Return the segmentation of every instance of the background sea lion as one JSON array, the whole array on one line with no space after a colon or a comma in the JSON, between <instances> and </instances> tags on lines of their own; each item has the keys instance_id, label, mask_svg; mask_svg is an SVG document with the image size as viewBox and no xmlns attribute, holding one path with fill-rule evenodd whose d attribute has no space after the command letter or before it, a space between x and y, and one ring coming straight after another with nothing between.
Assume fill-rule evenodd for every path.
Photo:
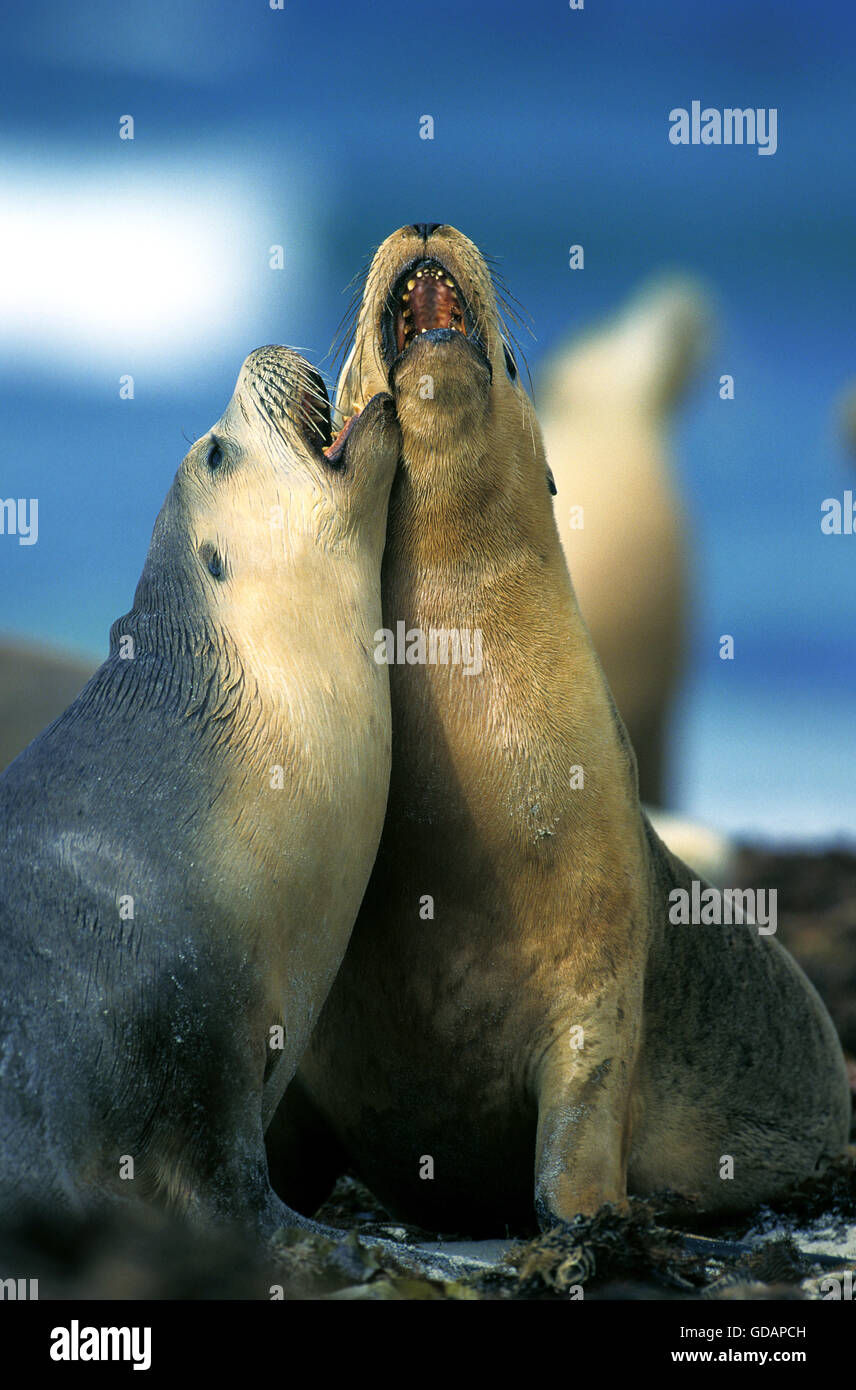
<instances>
[{"instance_id":1,"label":"background sea lion","mask_svg":"<svg viewBox=\"0 0 856 1390\"><path fill-rule=\"evenodd\" d=\"M799 969L773 939L745 926L673 926L668 923L669 893L692 885L693 873L667 852L640 811L633 754L577 607L552 512L539 428L502 331L489 274L475 246L450 226L424 225L401 228L380 247L369 272L354 345L340 382L340 405L348 415L389 382L402 431L402 462L392 490L383 573L384 628L409 632L456 629L482 632L483 669L468 676L461 665L408 663L392 665L393 759L389 804L378 857L349 948L301 1065L301 1086L284 1106L329 1127L366 1182L395 1212L428 1228L492 1233L532 1224L533 1204L541 1225L663 1187L695 1194L702 1209L743 1208L810 1174L846 1144L850 1104L841 1049L825 1009ZM319 1193L323 1161L315 1135L276 1167L275 1181L302 1203ZM733 1158L733 1178L722 1177L723 1155Z\"/></svg>"},{"instance_id":2,"label":"background sea lion","mask_svg":"<svg viewBox=\"0 0 856 1390\"><path fill-rule=\"evenodd\" d=\"M580 608L636 755L640 794L656 830L672 851L717 884L734 882L737 848L726 837L681 815L666 811L669 721L686 662L691 585L687 555L688 520L672 466L669 419L709 347L713 316L708 296L700 284L683 276L652 280L616 317L553 353L538 374L538 416L557 495L553 501L559 534Z\"/></svg>"},{"instance_id":3,"label":"background sea lion","mask_svg":"<svg viewBox=\"0 0 856 1390\"><path fill-rule=\"evenodd\" d=\"M339 447L322 451L330 437L329 406L319 375L289 349L268 347L250 354L224 416L185 457L156 524L132 611L112 626L110 655L73 704L0 777L0 1134L0 1206L6 1218L30 1205L80 1210L105 1197L157 1196L191 1217L239 1220L257 1233L273 1230L291 1215L270 1189L262 1133L294 1069L342 955L372 865L383 818L389 771L388 674L372 660L372 636L380 620L380 562L389 489L400 439L389 396L377 396Z\"/></svg>"},{"instance_id":4,"label":"background sea lion","mask_svg":"<svg viewBox=\"0 0 856 1390\"><path fill-rule=\"evenodd\" d=\"M856 385L852 385L842 394L838 403L838 409L841 427L845 443L850 452L856 455Z\"/></svg>"},{"instance_id":5,"label":"background sea lion","mask_svg":"<svg viewBox=\"0 0 856 1390\"><path fill-rule=\"evenodd\" d=\"M51 651L10 637L0 642L0 772L20 753L34 737L65 709L80 692L97 665L59 651Z\"/></svg>"},{"instance_id":6,"label":"background sea lion","mask_svg":"<svg viewBox=\"0 0 856 1390\"><path fill-rule=\"evenodd\" d=\"M688 610L687 521L671 465L668 435L669 416L709 342L711 315L702 289L692 281L675 279L651 283L616 319L556 353L539 374L538 411L547 457L558 490L555 502L558 529L579 604L636 754L641 798L659 805L665 800L664 767L669 712L685 661Z\"/></svg>"}]
</instances>

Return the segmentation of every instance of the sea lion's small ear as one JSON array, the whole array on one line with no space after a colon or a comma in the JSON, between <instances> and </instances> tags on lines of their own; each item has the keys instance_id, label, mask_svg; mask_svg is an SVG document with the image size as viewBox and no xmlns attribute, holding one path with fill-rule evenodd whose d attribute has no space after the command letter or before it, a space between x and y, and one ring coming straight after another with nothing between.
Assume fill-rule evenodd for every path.
<instances>
[{"instance_id":1,"label":"sea lion's small ear","mask_svg":"<svg viewBox=\"0 0 856 1390\"><path fill-rule=\"evenodd\" d=\"M552 471L548 465L546 469L548 485L551 496L557 496L557 489Z\"/></svg>"}]
</instances>

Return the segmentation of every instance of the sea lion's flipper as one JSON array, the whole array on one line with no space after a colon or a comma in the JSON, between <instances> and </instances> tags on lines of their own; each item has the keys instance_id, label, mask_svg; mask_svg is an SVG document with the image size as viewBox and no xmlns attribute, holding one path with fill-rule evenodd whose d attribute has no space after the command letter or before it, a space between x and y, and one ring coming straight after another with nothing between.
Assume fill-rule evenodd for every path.
<instances>
[{"instance_id":1,"label":"sea lion's flipper","mask_svg":"<svg viewBox=\"0 0 856 1390\"><path fill-rule=\"evenodd\" d=\"M632 1021L641 1015L641 1002L625 996L620 1006L614 990L600 991L596 1000L579 1001L542 1059L537 1076L538 1120L535 1168L535 1210L542 1230L581 1214L592 1214L606 1202L621 1204L627 1199L626 1167L632 1062L638 1043L638 1030Z\"/></svg>"}]
</instances>

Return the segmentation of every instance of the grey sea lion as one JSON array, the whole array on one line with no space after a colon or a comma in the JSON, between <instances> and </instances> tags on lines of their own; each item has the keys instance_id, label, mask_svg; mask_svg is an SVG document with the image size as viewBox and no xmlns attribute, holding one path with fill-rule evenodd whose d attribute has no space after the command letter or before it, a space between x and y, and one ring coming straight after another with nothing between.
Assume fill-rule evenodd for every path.
<instances>
[{"instance_id":1,"label":"grey sea lion","mask_svg":"<svg viewBox=\"0 0 856 1390\"><path fill-rule=\"evenodd\" d=\"M380 620L380 569L389 487L398 458L399 436L391 399L379 394L345 438L331 449L328 396L316 371L289 349L268 346L249 355L223 418L186 454L158 519L132 610L112 626L110 655L71 706L12 763L0 780L0 1204L6 1219L31 1207L84 1211L109 1199L154 1198L199 1222L231 1220L264 1235L294 1217L270 1189L262 1133L297 1064L342 956L375 855L388 790L390 725L387 673L372 660L372 636Z\"/></svg>"}]
</instances>

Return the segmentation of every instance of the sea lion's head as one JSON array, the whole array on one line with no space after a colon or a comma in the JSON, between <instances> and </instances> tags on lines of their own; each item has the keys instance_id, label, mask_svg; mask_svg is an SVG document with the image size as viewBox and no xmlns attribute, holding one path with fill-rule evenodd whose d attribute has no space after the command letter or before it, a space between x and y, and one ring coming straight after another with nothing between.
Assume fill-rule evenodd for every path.
<instances>
[{"instance_id":1,"label":"sea lion's head","mask_svg":"<svg viewBox=\"0 0 856 1390\"><path fill-rule=\"evenodd\" d=\"M331 585L330 560L378 566L383 545L387 499L399 452L399 434L391 396L377 393L354 423L332 444L330 406L322 378L310 364L287 347L269 346L252 352L242 366L233 395L220 420L192 446L180 466L154 530L150 551L135 601L135 609L147 608L154 592L171 587L200 602L209 616L250 632L266 615L289 610L296 601L324 603L324 590Z\"/></svg>"},{"instance_id":2,"label":"sea lion's head","mask_svg":"<svg viewBox=\"0 0 856 1390\"><path fill-rule=\"evenodd\" d=\"M548 498L547 471L532 404L523 386L499 308L493 278L476 245L449 225L416 224L400 228L383 242L370 265L352 347L339 378L336 407L345 419L361 411L376 391L392 391L402 432L402 463L415 492L439 500L454 497L476 508L522 483L538 487Z\"/></svg>"}]
</instances>

